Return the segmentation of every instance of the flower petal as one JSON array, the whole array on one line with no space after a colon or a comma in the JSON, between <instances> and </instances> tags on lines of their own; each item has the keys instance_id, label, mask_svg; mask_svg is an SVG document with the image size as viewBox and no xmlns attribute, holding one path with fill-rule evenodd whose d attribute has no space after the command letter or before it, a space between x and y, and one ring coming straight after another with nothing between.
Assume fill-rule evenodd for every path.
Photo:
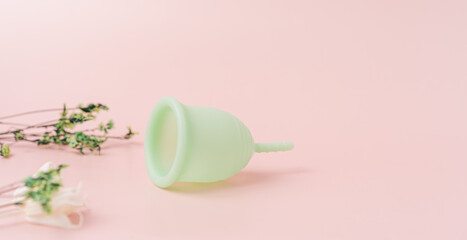
<instances>
[{"instance_id":1,"label":"flower petal","mask_svg":"<svg viewBox=\"0 0 467 240\"><path fill-rule=\"evenodd\" d=\"M54 166L53 163L49 161L50 162L47 162L40 167L37 172L32 175L32 177L37 177L39 172L46 172L51 169L55 167Z\"/></svg>"},{"instance_id":2,"label":"flower petal","mask_svg":"<svg viewBox=\"0 0 467 240\"><path fill-rule=\"evenodd\" d=\"M78 223L74 224L69 217L69 215L62 213L58 213L49 215L35 216L26 216L26 220L30 222L45 225L59 227L64 228L75 229L81 227L83 223L83 216L81 212L77 212L78 218Z\"/></svg>"}]
</instances>

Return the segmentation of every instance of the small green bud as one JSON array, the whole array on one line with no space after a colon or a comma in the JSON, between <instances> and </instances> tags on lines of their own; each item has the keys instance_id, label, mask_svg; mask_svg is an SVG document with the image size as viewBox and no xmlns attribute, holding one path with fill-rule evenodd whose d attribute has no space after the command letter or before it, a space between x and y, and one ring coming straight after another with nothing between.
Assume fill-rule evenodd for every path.
<instances>
[{"instance_id":1,"label":"small green bud","mask_svg":"<svg viewBox=\"0 0 467 240\"><path fill-rule=\"evenodd\" d=\"M102 123L100 123L99 126L99 130L101 131L108 132L105 130L107 130L106 126Z\"/></svg>"},{"instance_id":2,"label":"small green bud","mask_svg":"<svg viewBox=\"0 0 467 240\"><path fill-rule=\"evenodd\" d=\"M7 157L8 157L10 153L10 149L8 145L4 144L1 147L1 155L6 158Z\"/></svg>"}]
</instances>

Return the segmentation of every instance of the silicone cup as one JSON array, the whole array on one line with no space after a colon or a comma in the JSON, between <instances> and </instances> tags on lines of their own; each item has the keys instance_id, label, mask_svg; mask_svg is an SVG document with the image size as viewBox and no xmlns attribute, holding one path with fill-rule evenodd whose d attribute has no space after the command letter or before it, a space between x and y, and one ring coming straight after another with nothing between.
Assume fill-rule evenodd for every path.
<instances>
[{"instance_id":1,"label":"silicone cup","mask_svg":"<svg viewBox=\"0 0 467 240\"><path fill-rule=\"evenodd\" d=\"M294 145L290 142L262 143L255 144L248 128L232 114L212 107L183 105L173 97L164 97L156 104L150 116L147 126L144 146L147 169L151 180L158 186L164 188L178 181L185 182L212 182L222 180L234 175L247 165L254 152L264 152L287 151L293 149Z\"/></svg>"}]
</instances>

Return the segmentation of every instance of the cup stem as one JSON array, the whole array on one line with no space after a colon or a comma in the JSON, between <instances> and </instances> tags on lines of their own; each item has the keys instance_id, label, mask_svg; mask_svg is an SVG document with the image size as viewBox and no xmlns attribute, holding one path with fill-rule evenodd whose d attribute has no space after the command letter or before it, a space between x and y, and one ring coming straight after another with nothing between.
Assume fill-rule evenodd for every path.
<instances>
[{"instance_id":1,"label":"cup stem","mask_svg":"<svg viewBox=\"0 0 467 240\"><path fill-rule=\"evenodd\" d=\"M287 151L291 150L294 148L294 144L291 142L273 142L269 143L256 143L255 146L255 152L259 153L264 152L270 152Z\"/></svg>"}]
</instances>

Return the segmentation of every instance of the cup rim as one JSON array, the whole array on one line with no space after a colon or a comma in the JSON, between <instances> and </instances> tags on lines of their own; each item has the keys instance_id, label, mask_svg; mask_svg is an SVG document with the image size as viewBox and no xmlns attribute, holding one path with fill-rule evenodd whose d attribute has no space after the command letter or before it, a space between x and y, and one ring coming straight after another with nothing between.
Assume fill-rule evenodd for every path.
<instances>
[{"instance_id":1,"label":"cup rim","mask_svg":"<svg viewBox=\"0 0 467 240\"><path fill-rule=\"evenodd\" d=\"M173 184L177 179L181 173L181 171L185 162L187 133L186 128L186 121L185 112L183 106L179 101L172 97L168 96L163 98L154 106L147 124L144 147L145 149L145 157L147 170L153 183L160 187L165 188ZM155 145L153 133L156 126L154 123L163 110L170 107L175 116L177 127L177 145L174 159L168 172L162 175L156 170L157 167L155 163L157 160L150 148Z\"/></svg>"}]
</instances>

